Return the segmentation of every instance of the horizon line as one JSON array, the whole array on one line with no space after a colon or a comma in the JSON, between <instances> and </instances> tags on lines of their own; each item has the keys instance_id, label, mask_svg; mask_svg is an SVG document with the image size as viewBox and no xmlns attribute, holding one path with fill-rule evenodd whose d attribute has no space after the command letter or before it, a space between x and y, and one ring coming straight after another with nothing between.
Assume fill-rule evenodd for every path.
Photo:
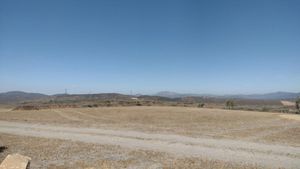
<instances>
[{"instance_id":1,"label":"horizon line","mask_svg":"<svg viewBox=\"0 0 300 169\"><path fill-rule=\"evenodd\" d=\"M82 95L105 94L115 94L130 95L134 96L139 95L147 95L154 96L162 92L167 92L176 94L181 95L200 95L205 96L209 95L216 96L221 96L246 95L261 95L277 93L291 93L296 94L300 93L300 91L296 92L286 91L277 91L262 93L242 93L218 94L206 93L202 93L194 92L196 93L188 92L183 92L165 91L159 91L151 94L139 93L134 93L116 92L92 92L74 93L59 93L49 94L41 92L37 92L17 90L12 90L8 91L4 91L0 92L0 94L12 92L19 92L28 93L41 94L50 96L57 95L65 95L63 94L70 95Z\"/></svg>"}]
</instances>

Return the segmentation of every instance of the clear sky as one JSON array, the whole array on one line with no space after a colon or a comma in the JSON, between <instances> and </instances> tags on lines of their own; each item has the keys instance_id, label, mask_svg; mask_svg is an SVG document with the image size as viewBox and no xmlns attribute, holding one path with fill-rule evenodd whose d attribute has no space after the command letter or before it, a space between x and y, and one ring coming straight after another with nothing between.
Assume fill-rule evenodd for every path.
<instances>
[{"instance_id":1,"label":"clear sky","mask_svg":"<svg viewBox=\"0 0 300 169\"><path fill-rule=\"evenodd\" d=\"M105 92L138 93L149 94L161 91L166 91L221 94L254 93L263 93L279 91L300 92L300 0L225 0L190 1L162 0L134 1L128 0L108 1L92 0L50 0L46 1L36 0L0 0L0 92L19 90L51 94L64 92L66 87L70 93L92 93Z\"/></svg>"}]
</instances>

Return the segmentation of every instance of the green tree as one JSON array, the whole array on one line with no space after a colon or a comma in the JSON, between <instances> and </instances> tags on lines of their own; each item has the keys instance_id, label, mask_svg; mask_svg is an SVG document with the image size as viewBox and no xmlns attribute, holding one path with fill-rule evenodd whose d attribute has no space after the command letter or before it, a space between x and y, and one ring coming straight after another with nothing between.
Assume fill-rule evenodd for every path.
<instances>
[{"instance_id":1,"label":"green tree","mask_svg":"<svg viewBox=\"0 0 300 169\"><path fill-rule=\"evenodd\" d=\"M234 107L234 101L232 100L227 100L226 103L226 105L225 105L227 109L233 109Z\"/></svg>"}]
</instances>

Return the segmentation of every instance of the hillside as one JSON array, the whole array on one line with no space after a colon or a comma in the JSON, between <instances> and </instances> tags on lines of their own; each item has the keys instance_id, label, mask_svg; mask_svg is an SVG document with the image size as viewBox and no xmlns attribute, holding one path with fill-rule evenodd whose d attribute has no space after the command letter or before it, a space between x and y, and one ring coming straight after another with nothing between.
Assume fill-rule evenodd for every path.
<instances>
[{"instance_id":1,"label":"hillside","mask_svg":"<svg viewBox=\"0 0 300 169\"><path fill-rule=\"evenodd\" d=\"M166 91L162 91L155 94L155 96L158 96L172 98L194 97L204 97L213 98L232 99L246 99L265 100L292 100L300 97L300 93L284 92L278 92L262 94L253 94L245 95L247 94L233 95L219 95L203 94L179 93Z\"/></svg>"},{"instance_id":2,"label":"hillside","mask_svg":"<svg viewBox=\"0 0 300 169\"><path fill-rule=\"evenodd\" d=\"M164 91L165 92L160 92L154 95L146 95L134 96L116 93L110 93L88 94L65 94L47 95L39 93L30 93L19 91L10 91L12 92L0 93L0 104L12 104L27 101L34 101L41 100L48 101L46 100L67 101L81 101L90 100L88 101L97 100L131 100L132 97L136 97L140 99L146 100L161 101L180 101L184 102L189 101L197 102L201 101L212 102L224 102L224 100L229 99L243 100L243 102L247 101L248 102L264 102L261 100L293 100L300 97L300 93L280 92L263 94L241 95L220 95L198 94L183 94L174 92L170 92Z\"/></svg>"},{"instance_id":3,"label":"hillside","mask_svg":"<svg viewBox=\"0 0 300 169\"><path fill-rule=\"evenodd\" d=\"M27 101L43 99L48 98L49 96L44 94L36 93L30 93L19 91L9 91L11 92L1 93L0 94L0 103L3 104L12 104L20 102Z\"/></svg>"}]
</instances>

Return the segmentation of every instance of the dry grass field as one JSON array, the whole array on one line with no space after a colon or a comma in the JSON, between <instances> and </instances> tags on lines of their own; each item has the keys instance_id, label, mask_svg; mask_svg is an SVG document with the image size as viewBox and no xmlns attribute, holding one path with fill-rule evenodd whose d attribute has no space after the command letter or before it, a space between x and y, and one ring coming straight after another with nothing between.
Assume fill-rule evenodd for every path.
<instances>
[{"instance_id":1,"label":"dry grass field","mask_svg":"<svg viewBox=\"0 0 300 169\"><path fill-rule=\"evenodd\" d=\"M281 103L285 106L295 106L295 102L282 100Z\"/></svg>"},{"instance_id":2,"label":"dry grass field","mask_svg":"<svg viewBox=\"0 0 300 169\"><path fill-rule=\"evenodd\" d=\"M33 110L28 111L20 110L0 109L0 142L9 148L0 153L0 161L9 153L17 152L32 157L32 168L83 168L88 167L101 168L246 168L300 168L300 123L298 115L283 115L278 113L247 111L198 108L172 107L136 106L138 107L117 107L83 108Z\"/></svg>"}]
</instances>

